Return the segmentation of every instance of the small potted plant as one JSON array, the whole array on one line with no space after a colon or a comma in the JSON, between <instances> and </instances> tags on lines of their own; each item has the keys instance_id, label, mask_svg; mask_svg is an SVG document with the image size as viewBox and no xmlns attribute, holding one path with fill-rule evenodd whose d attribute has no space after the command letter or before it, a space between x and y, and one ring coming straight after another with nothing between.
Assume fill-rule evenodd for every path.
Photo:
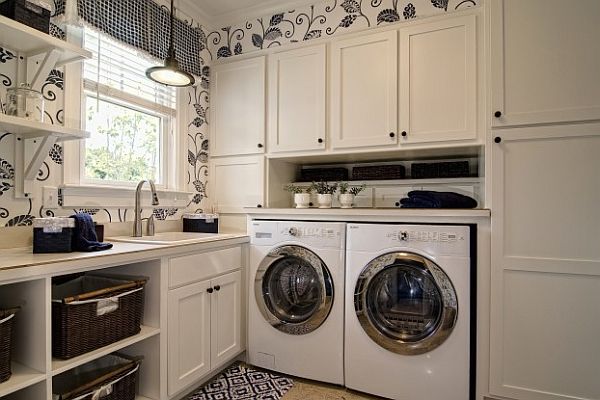
<instances>
[{"instance_id":1,"label":"small potted plant","mask_svg":"<svg viewBox=\"0 0 600 400\"><path fill-rule=\"evenodd\" d=\"M288 184L283 188L287 191L294 194L294 200L296 208L308 208L310 201L310 195L312 191L312 184L307 187L303 187L296 185L292 184Z\"/></svg>"},{"instance_id":2,"label":"small potted plant","mask_svg":"<svg viewBox=\"0 0 600 400\"><path fill-rule=\"evenodd\" d=\"M318 200L319 208L331 208L333 196L337 189L337 183L329 184L326 182L321 181L317 183L313 182L312 186L314 191L318 194Z\"/></svg>"},{"instance_id":3,"label":"small potted plant","mask_svg":"<svg viewBox=\"0 0 600 400\"><path fill-rule=\"evenodd\" d=\"M347 182L342 182L339 184L340 192L339 199L341 208L352 208L353 202L356 195L357 195L365 189L366 185L364 184L360 186L354 186L350 187Z\"/></svg>"}]
</instances>

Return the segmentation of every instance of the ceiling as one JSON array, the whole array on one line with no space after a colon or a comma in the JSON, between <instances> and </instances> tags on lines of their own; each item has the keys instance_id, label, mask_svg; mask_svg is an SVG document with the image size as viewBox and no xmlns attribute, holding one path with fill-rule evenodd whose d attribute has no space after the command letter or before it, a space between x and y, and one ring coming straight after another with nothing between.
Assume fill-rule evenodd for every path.
<instances>
[{"instance_id":1,"label":"ceiling","mask_svg":"<svg viewBox=\"0 0 600 400\"><path fill-rule=\"evenodd\" d=\"M290 10L303 5L314 4L323 0L200 0L186 1L182 1L188 4L193 3L194 8L200 15L206 24L213 27L219 27L233 24L245 21L249 19L278 12Z\"/></svg>"}]
</instances>

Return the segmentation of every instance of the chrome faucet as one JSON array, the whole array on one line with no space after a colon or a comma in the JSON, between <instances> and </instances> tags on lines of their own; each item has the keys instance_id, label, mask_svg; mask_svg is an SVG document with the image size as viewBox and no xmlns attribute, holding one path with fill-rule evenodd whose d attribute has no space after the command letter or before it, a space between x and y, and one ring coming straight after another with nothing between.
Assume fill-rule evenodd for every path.
<instances>
[{"instance_id":1,"label":"chrome faucet","mask_svg":"<svg viewBox=\"0 0 600 400\"><path fill-rule=\"evenodd\" d=\"M158 199L154 182L151 180L143 180L139 182L136 188L135 197L135 215L133 232L132 237L142 237L142 230L141 209L140 205L141 201L141 190L145 182L148 182L150 186L152 194L152 205L155 206L160 204ZM153 230L153 215L149 220L149 227L152 222L152 232Z\"/></svg>"}]
</instances>

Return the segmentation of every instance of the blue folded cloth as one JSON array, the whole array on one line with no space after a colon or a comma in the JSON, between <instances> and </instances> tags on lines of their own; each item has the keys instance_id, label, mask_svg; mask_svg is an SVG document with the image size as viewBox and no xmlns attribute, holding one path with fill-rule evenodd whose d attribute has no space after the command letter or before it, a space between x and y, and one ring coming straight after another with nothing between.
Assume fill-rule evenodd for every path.
<instances>
[{"instance_id":1,"label":"blue folded cloth","mask_svg":"<svg viewBox=\"0 0 600 400\"><path fill-rule=\"evenodd\" d=\"M72 242L72 247L74 251L78 251L89 252L107 250L114 246L110 243L102 243L98 241L92 217L88 214L84 213L78 213L71 216L71 218L75 219L75 227Z\"/></svg>"},{"instance_id":2,"label":"blue folded cloth","mask_svg":"<svg viewBox=\"0 0 600 400\"><path fill-rule=\"evenodd\" d=\"M477 207L477 201L471 197L452 192L447 192L425 191L421 190L419 191L412 191L408 193L408 197L400 200L401 206L403 208L448 208L471 209Z\"/></svg>"}]
</instances>

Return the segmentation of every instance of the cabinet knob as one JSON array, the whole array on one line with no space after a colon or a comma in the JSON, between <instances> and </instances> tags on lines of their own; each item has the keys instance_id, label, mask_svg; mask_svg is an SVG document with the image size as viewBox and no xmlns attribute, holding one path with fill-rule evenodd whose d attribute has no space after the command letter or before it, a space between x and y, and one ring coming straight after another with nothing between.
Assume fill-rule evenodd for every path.
<instances>
[{"instance_id":1,"label":"cabinet knob","mask_svg":"<svg viewBox=\"0 0 600 400\"><path fill-rule=\"evenodd\" d=\"M500 111L496 111L494 114L494 115L496 118L500 118L502 116L502 112Z\"/></svg>"},{"instance_id":2,"label":"cabinet knob","mask_svg":"<svg viewBox=\"0 0 600 400\"><path fill-rule=\"evenodd\" d=\"M400 207L401 203L400 205L400 202L396 202L395 205L396 207Z\"/></svg>"},{"instance_id":3,"label":"cabinet knob","mask_svg":"<svg viewBox=\"0 0 600 400\"><path fill-rule=\"evenodd\" d=\"M402 137L406 137L407 136L407 132L406 131L402 131L401 134Z\"/></svg>"},{"instance_id":4,"label":"cabinet knob","mask_svg":"<svg viewBox=\"0 0 600 400\"><path fill-rule=\"evenodd\" d=\"M323 139L322 138L318 138L317 142L318 140L318 143L323 143Z\"/></svg>"},{"instance_id":5,"label":"cabinet knob","mask_svg":"<svg viewBox=\"0 0 600 400\"><path fill-rule=\"evenodd\" d=\"M495 143L501 143L502 140L501 137L495 137L494 140Z\"/></svg>"},{"instance_id":6,"label":"cabinet knob","mask_svg":"<svg viewBox=\"0 0 600 400\"><path fill-rule=\"evenodd\" d=\"M390 138L394 138L395 137L395 133L394 132L390 132L389 135Z\"/></svg>"},{"instance_id":7,"label":"cabinet knob","mask_svg":"<svg viewBox=\"0 0 600 400\"><path fill-rule=\"evenodd\" d=\"M214 290L217 291L219 291L221 287L219 286L221 285L216 285L215 287L214 285Z\"/></svg>"},{"instance_id":8,"label":"cabinet knob","mask_svg":"<svg viewBox=\"0 0 600 400\"><path fill-rule=\"evenodd\" d=\"M263 148L263 144L259 143L258 143L257 147L259 148Z\"/></svg>"},{"instance_id":9,"label":"cabinet knob","mask_svg":"<svg viewBox=\"0 0 600 400\"><path fill-rule=\"evenodd\" d=\"M262 208L262 205L261 204L257 204L257 208Z\"/></svg>"},{"instance_id":10,"label":"cabinet knob","mask_svg":"<svg viewBox=\"0 0 600 400\"><path fill-rule=\"evenodd\" d=\"M209 294L213 293L213 288L208 288L207 291Z\"/></svg>"}]
</instances>

